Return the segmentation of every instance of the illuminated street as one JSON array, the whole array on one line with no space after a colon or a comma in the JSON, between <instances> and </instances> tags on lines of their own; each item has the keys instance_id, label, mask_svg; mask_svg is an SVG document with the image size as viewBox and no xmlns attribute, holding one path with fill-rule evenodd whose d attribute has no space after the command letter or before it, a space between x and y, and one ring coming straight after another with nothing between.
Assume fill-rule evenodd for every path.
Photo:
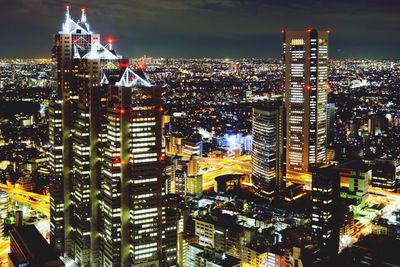
<instances>
[{"instance_id":1,"label":"illuminated street","mask_svg":"<svg viewBox=\"0 0 400 267\"><path fill-rule=\"evenodd\" d=\"M27 192L17 188L10 188L4 184L0 184L0 189L8 193L11 200L17 202L21 206L23 206L23 210L25 210L24 216L29 214L29 210L24 207L28 207L36 211L41 213L46 216L46 218L33 222L36 226L46 239L48 239L49 227L50 206L49 203L49 196L37 194L32 192ZM10 247L10 239L2 239L0 242L0 261L3 265L1 266L7 266L7 259Z\"/></svg>"}]
</instances>

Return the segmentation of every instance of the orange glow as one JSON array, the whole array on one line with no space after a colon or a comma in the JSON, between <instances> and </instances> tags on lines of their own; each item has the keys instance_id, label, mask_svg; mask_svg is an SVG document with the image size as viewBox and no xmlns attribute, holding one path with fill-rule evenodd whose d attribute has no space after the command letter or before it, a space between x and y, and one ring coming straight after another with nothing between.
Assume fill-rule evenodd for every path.
<instances>
[{"instance_id":1,"label":"orange glow","mask_svg":"<svg viewBox=\"0 0 400 267\"><path fill-rule=\"evenodd\" d=\"M139 70L144 70L144 65L140 63L139 62L136 66L136 69Z\"/></svg>"},{"instance_id":2,"label":"orange glow","mask_svg":"<svg viewBox=\"0 0 400 267\"><path fill-rule=\"evenodd\" d=\"M159 107L159 111L162 112L164 111L164 108L163 107Z\"/></svg>"},{"instance_id":3,"label":"orange glow","mask_svg":"<svg viewBox=\"0 0 400 267\"><path fill-rule=\"evenodd\" d=\"M329 90L331 89L331 87L329 83L326 84L326 89Z\"/></svg>"}]
</instances>

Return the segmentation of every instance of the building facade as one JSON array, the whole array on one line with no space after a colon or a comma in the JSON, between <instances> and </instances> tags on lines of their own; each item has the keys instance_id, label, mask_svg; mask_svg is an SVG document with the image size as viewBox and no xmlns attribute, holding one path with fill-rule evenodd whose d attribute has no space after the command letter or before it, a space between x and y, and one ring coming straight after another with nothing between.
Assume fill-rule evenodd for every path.
<instances>
[{"instance_id":1,"label":"building facade","mask_svg":"<svg viewBox=\"0 0 400 267\"><path fill-rule=\"evenodd\" d=\"M269 195L283 188L285 184L285 171L284 164L285 160L284 145L284 132L285 126L284 117L285 115L284 108L281 102L278 101L274 102L269 102L261 106L257 106L253 108L252 125L253 146L252 159L252 178L256 191L263 195Z\"/></svg>"},{"instance_id":2,"label":"building facade","mask_svg":"<svg viewBox=\"0 0 400 267\"><path fill-rule=\"evenodd\" d=\"M283 61L285 65L284 78L285 76L285 103L287 115L287 169L292 171L305 172L309 172L310 166L322 164L326 159L327 135L327 93L329 89L328 78L328 39L329 31L320 31L313 29L309 29L304 31L283 31Z\"/></svg>"}]
</instances>

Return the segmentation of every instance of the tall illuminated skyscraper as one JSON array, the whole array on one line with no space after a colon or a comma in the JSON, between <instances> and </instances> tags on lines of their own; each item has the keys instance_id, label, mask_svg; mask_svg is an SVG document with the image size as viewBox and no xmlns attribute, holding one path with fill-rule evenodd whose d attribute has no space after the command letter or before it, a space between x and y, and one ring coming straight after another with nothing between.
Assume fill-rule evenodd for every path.
<instances>
[{"instance_id":1,"label":"tall illuminated skyscraper","mask_svg":"<svg viewBox=\"0 0 400 267\"><path fill-rule=\"evenodd\" d=\"M309 29L304 31L283 31L283 61L285 65L285 101L287 116L287 169L293 171L308 172L311 166L323 163L326 159L327 135L327 93L329 89L328 78L328 39L329 31L320 31L313 29Z\"/></svg>"},{"instance_id":2,"label":"tall illuminated skyscraper","mask_svg":"<svg viewBox=\"0 0 400 267\"><path fill-rule=\"evenodd\" d=\"M285 183L285 174L284 163L285 159L284 154L284 122L285 124L284 115L285 117L284 108L281 101L271 101L253 108L252 123L253 148L252 155L252 178L256 191L263 195L269 195L283 188Z\"/></svg>"},{"instance_id":3,"label":"tall illuminated skyscraper","mask_svg":"<svg viewBox=\"0 0 400 267\"><path fill-rule=\"evenodd\" d=\"M161 135L161 118L163 110L161 103L161 89L150 84L142 72L137 72L129 66L129 60L123 59L114 52L111 42L106 45L100 44L100 36L91 32L83 9L81 21L75 22L71 18L67 7L66 20L63 26L63 31L55 36L54 53L57 63L57 76L58 86L56 94L50 106L50 125L51 163L53 174L51 185L51 242L64 257L72 258L79 266L158 266L161 259L162 188L161 174L163 155Z\"/></svg>"},{"instance_id":4,"label":"tall illuminated skyscraper","mask_svg":"<svg viewBox=\"0 0 400 267\"><path fill-rule=\"evenodd\" d=\"M51 147L50 156L50 164L53 176L50 182L50 202L51 206L50 210L51 220L51 242L59 252L70 251L72 246L71 239L71 198L73 166L72 154L72 137L74 133L73 125L76 120L78 100L78 91L77 80L75 77L78 67L76 64L78 49L83 54L89 52L93 45L100 42L100 36L91 32L89 25L86 20L85 10L83 8L81 18L77 23L71 17L69 11L69 7L67 6L65 17L65 21L60 32L54 36L53 51L53 57L56 62L56 71L57 87L54 97L49 106L49 138Z\"/></svg>"}]
</instances>

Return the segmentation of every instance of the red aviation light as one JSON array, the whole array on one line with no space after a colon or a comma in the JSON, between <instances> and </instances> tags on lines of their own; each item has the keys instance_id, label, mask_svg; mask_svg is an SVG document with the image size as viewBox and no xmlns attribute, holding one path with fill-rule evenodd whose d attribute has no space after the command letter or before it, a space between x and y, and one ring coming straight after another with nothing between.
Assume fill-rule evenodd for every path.
<instances>
[{"instance_id":1,"label":"red aviation light","mask_svg":"<svg viewBox=\"0 0 400 267\"><path fill-rule=\"evenodd\" d=\"M325 31L327 32L325 33L330 34L331 32L331 30L329 29Z\"/></svg>"},{"instance_id":2,"label":"red aviation light","mask_svg":"<svg viewBox=\"0 0 400 267\"><path fill-rule=\"evenodd\" d=\"M158 110L161 112L164 112L165 109L161 106L160 106Z\"/></svg>"},{"instance_id":3,"label":"red aviation light","mask_svg":"<svg viewBox=\"0 0 400 267\"><path fill-rule=\"evenodd\" d=\"M115 164L120 164L121 163L121 159L120 156L116 156L112 157L112 163Z\"/></svg>"},{"instance_id":4,"label":"red aviation light","mask_svg":"<svg viewBox=\"0 0 400 267\"><path fill-rule=\"evenodd\" d=\"M307 30L308 34L309 33L313 30L309 28Z\"/></svg>"},{"instance_id":5,"label":"red aviation light","mask_svg":"<svg viewBox=\"0 0 400 267\"><path fill-rule=\"evenodd\" d=\"M81 8L81 12L85 13L84 12L86 11L85 8Z\"/></svg>"},{"instance_id":6,"label":"red aviation light","mask_svg":"<svg viewBox=\"0 0 400 267\"><path fill-rule=\"evenodd\" d=\"M166 156L162 155L160 156L159 157L159 161L164 161L166 158Z\"/></svg>"},{"instance_id":7,"label":"red aviation light","mask_svg":"<svg viewBox=\"0 0 400 267\"><path fill-rule=\"evenodd\" d=\"M311 86L310 85L306 85L305 88L306 91L310 91L311 90Z\"/></svg>"},{"instance_id":8,"label":"red aviation light","mask_svg":"<svg viewBox=\"0 0 400 267\"><path fill-rule=\"evenodd\" d=\"M121 68L125 68L129 67L129 60L123 59L119 61L119 67Z\"/></svg>"}]
</instances>

